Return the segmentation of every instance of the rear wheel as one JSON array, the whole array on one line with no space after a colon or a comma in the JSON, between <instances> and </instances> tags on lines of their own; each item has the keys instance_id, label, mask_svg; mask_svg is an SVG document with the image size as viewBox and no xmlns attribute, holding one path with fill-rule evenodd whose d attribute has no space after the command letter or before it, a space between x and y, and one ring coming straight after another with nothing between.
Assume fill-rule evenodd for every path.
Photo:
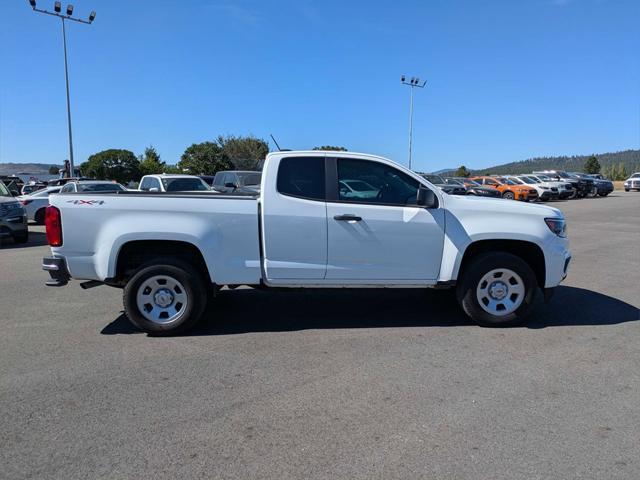
<instances>
[{"instance_id":1,"label":"rear wheel","mask_svg":"<svg viewBox=\"0 0 640 480\"><path fill-rule=\"evenodd\" d=\"M511 191L505 191L502 195L503 198L505 199L514 200L515 198L515 196L513 192Z\"/></svg>"},{"instance_id":2,"label":"rear wheel","mask_svg":"<svg viewBox=\"0 0 640 480\"><path fill-rule=\"evenodd\" d=\"M457 287L457 294L458 300L465 313L481 326L492 327L499 327L519 325L526 321L532 309L537 291L537 284L535 275L527 263L517 256L508 253L498 252L490 252L481 254L474 258L464 272L462 278Z\"/></svg>"},{"instance_id":3,"label":"rear wheel","mask_svg":"<svg viewBox=\"0 0 640 480\"><path fill-rule=\"evenodd\" d=\"M143 266L134 274L125 286L123 295L125 312L130 321L136 326L145 332L155 335L173 335L187 330L195 325L202 315L207 303L207 297L206 280L190 264L177 261L165 261L161 264Z\"/></svg>"},{"instance_id":4,"label":"rear wheel","mask_svg":"<svg viewBox=\"0 0 640 480\"><path fill-rule=\"evenodd\" d=\"M34 220L36 224L40 225L44 224L45 218L45 214L46 208L42 208L37 211L36 212L34 216Z\"/></svg>"}]
</instances>

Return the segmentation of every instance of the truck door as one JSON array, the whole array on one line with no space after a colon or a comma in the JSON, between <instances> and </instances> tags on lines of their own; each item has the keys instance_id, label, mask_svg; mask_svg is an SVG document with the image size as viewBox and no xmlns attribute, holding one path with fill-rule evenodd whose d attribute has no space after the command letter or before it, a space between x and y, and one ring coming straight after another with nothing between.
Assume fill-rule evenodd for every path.
<instances>
[{"instance_id":1,"label":"truck door","mask_svg":"<svg viewBox=\"0 0 640 480\"><path fill-rule=\"evenodd\" d=\"M263 192L263 197L268 196L265 200L263 222L264 268L268 280L300 279L321 280L325 277L327 258L327 219L325 195L325 156L311 156L309 157L283 157L277 166L277 177L273 173L265 180L270 185L277 185Z\"/></svg>"},{"instance_id":2,"label":"truck door","mask_svg":"<svg viewBox=\"0 0 640 480\"><path fill-rule=\"evenodd\" d=\"M372 160L345 158L327 159L328 179L332 167L336 188L332 189L328 180L327 211L328 237L328 260L326 278L327 284L337 280L378 281L430 281L438 278L444 242L444 212L442 208L427 209L416 205L416 199L419 182L403 172L388 164Z\"/></svg>"}]
</instances>

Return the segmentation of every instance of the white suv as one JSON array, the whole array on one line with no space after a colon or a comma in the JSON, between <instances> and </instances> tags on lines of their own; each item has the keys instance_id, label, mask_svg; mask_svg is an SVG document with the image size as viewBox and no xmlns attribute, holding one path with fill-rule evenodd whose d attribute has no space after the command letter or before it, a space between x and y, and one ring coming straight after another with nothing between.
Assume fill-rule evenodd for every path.
<instances>
[{"instance_id":1,"label":"white suv","mask_svg":"<svg viewBox=\"0 0 640 480\"><path fill-rule=\"evenodd\" d=\"M624 190L627 192L631 190L635 190L640 191L640 172L636 173L633 173L624 183Z\"/></svg>"},{"instance_id":2,"label":"white suv","mask_svg":"<svg viewBox=\"0 0 640 480\"><path fill-rule=\"evenodd\" d=\"M155 174L142 177L138 190L148 192L176 192L199 191L211 191L211 189L201 178L192 175L176 174Z\"/></svg>"},{"instance_id":3,"label":"white suv","mask_svg":"<svg viewBox=\"0 0 640 480\"><path fill-rule=\"evenodd\" d=\"M527 174L526 176L534 179L539 181L543 185L550 187L556 187L558 190L560 200L561 199L573 198L575 195L575 190L571 183L567 182L557 181L550 177L543 174Z\"/></svg>"}]
</instances>

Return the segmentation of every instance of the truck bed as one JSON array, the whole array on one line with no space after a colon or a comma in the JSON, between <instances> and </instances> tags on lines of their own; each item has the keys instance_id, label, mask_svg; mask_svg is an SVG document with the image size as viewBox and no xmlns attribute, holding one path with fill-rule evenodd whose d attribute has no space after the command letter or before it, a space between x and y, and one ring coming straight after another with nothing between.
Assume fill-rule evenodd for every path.
<instances>
[{"instance_id":1,"label":"truck bed","mask_svg":"<svg viewBox=\"0 0 640 480\"><path fill-rule=\"evenodd\" d=\"M71 276L80 279L103 281L115 277L117 254L125 243L149 240L161 240L171 242L186 242L198 248L202 253L213 282L224 284L256 284L260 282L260 263L258 221L258 196L215 194L206 192L170 193L127 192L107 194L70 193L50 196L50 204L60 209L62 218L63 245L52 249L54 255L64 256Z\"/></svg>"}]
</instances>

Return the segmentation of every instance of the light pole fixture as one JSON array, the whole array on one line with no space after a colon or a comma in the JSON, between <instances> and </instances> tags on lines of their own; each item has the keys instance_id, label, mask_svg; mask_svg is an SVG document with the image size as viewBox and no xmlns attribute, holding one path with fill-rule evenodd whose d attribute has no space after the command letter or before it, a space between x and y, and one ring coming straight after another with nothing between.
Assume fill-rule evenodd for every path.
<instances>
[{"instance_id":1,"label":"light pole fixture","mask_svg":"<svg viewBox=\"0 0 640 480\"><path fill-rule=\"evenodd\" d=\"M409 169L411 169L412 159L412 129L413 107L413 91L415 87L424 88L427 82L425 81L421 83L419 77L413 77L407 82L405 75L401 75L401 83L410 87L410 97L409 132L409 140L408 159L408 163Z\"/></svg>"},{"instance_id":2,"label":"light pole fixture","mask_svg":"<svg viewBox=\"0 0 640 480\"><path fill-rule=\"evenodd\" d=\"M92 11L87 20L72 17L73 11L73 5L68 4L66 10L66 15L61 13L62 10L61 1L54 1L54 13L44 9L39 9L36 5L36 0L29 0L29 4L35 12L41 13L60 18L62 25L63 40L66 92L67 106L68 126L69 148L69 161L70 165L69 174L72 178L75 175L72 138L71 114L70 103L69 76L68 78L67 55L65 21L68 20L84 24L92 24L96 16L96 12Z\"/></svg>"}]
</instances>

